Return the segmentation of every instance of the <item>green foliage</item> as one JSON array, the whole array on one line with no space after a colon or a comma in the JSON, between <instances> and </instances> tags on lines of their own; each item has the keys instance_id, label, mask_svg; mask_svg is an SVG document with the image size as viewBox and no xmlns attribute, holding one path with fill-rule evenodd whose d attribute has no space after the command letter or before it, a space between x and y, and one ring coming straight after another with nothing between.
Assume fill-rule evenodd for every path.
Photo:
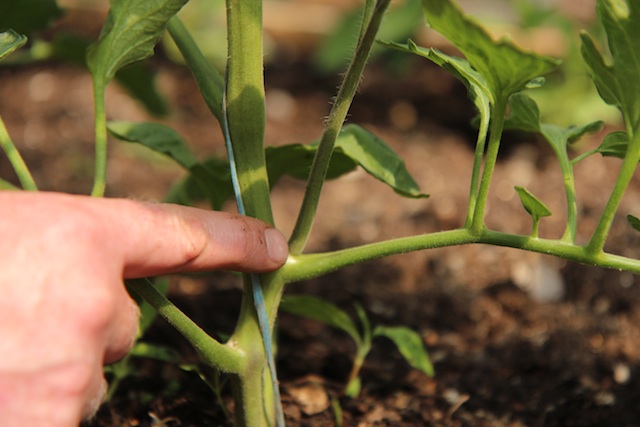
<instances>
[{"instance_id":1,"label":"green foliage","mask_svg":"<svg viewBox=\"0 0 640 427\"><path fill-rule=\"evenodd\" d=\"M529 82L556 69L559 64L557 60L524 51L517 47L510 41L505 39L495 42L484 29L471 18L463 14L461 10L453 3L448 0L422 0L426 20L432 28L441 33L463 53L473 68L483 76L494 98L493 102L502 97L506 97L525 88Z\"/></svg>"},{"instance_id":2,"label":"green foliage","mask_svg":"<svg viewBox=\"0 0 640 427\"><path fill-rule=\"evenodd\" d=\"M12 29L17 32L29 35L38 30L44 29L54 20L62 16L63 11L58 6L55 0L3 0L0 3L0 32Z\"/></svg>"},{"instance_id":3,"label":"green foliage","mask_svg":"<svg viewBox=\"0 0 640 427\"><path fill-rule=\"evenodd\" d=\"M157 123L109 122L108 129L112 135L123 141L139 143L157 152L165 155L176 161L183 168L188 169L194 165L197 161L194 155L179 134L168 126Z\"/></svg>"},{"instance_id":4,"label":"green foliage","mask_svg":"<svg viewBox=\"0 0 640 427\"><path fill-rule=\"evenodd\" d=\"M397 326L393 327L380 325L376 326L372 331L369 319L361 306L355 305L356 311L360 326L359 328L348 314L334 304L316 297L305 295L291 295L284 297L279 308L288 313L318 321L341 331L350 336L356 346L356 354L350 375L344 389L344 394L349 397L354 398L358 396L361 386L360 370L371 348L372 340L377 337L384 337L392 341L400 353L411 366L430 376L434 376L434 369L420 335L407 327Z\"/></svg>"},{"instance_id":5,"label":"green foliage","mask_svg":"<svg viewBox=\"0 0 640 427\"><path fill-rule=\"evenodd\" d=\"M629 141L628 133L621 131L615 131L606 135L601 144L596 150L597 152L606 157L616 157L621 159L625 158L628 149Z\"/></svg>"},{"instance_id":6,"label":"green foliage","mask_svg":"<svg viewBox=\"0 0 640 427\"><path fill-rule=\"evenodd\" d=\"M7 56L24 45L27 41L27 37L10 29L1 33L0 34L0 60L4 59Z\"/></svg>"},{"instance_id":7,"label":"green foliage","mask_svg":"<svg viewBox=\"0 0 640 427\"><path fill-rule=\"evenodd\" d=\"M598 51L592 38L584 32L581 36L583 56L601 96L608 104L613 105L620 109L629 128L636 131L640 125L640 82L638 78L640 74L640 46L637 42L640 37L640 5L637 1L613 0L598 0L597 9L600 20L606 32L609 50L613 62L609 61Z\"/></svg>"},{"instance_id":8,"label":"green foliage","mask_svg":"<svg viewBox=\"0 0 640 427\"><path fill-rule=\"evenodd\" d=\"M168 20L177 13L187 0L110 0L111 8L98 41L89 48L87 60L88 67L96 79L106 85L115 75L118 70L126 66L144 59L152 55L155 46L162 36Z\"/></svg>"},{"instance_id":9,"label":"green foliage","mask_svg":"<svg viewBox=\"0 0 640 427\"><path fill-rule=\"evenodd\" d=\"M533 237L537 237L537 235L539 220L543 217L549 216L552 214L548 207L528 190L520 186L516 186L515 189L525 209L531 216L534 224L532 234Z\"/></svg>"}]
</instances>

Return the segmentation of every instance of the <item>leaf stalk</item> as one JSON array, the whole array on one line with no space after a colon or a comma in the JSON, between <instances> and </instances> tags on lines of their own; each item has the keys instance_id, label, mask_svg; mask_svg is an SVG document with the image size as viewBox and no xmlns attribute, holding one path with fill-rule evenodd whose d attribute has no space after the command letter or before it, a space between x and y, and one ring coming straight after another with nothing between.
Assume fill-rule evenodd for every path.
<instances>
[{"instance_id":1,"label":"leaf stalk","mask_svg":"<svg viewBox=\"0 0 640 427\"><path fill-rule=\"evenodd\" d=\"M358 44L355 54L348 68L325 125L324 131L312 165L302 205L293 231L289 241L290 253L296 255L302 253L309 236L317 209L322 188L324 183L334 147L339 133L345 120L354 97L382 19L390 0L379 0L375 8L368 19L368 25Z\"/></svg>"}]
</instances>

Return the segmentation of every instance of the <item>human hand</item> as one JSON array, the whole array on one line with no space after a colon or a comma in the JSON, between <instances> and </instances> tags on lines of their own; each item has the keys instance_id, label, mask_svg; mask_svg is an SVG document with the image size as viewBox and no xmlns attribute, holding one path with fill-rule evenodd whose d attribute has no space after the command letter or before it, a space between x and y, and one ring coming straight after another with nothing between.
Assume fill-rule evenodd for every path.
<instances>
[{"instance_id":1,"label":"human hand","mask_svg":"<svg viewBox=\"0 0 640 427\"><path fill-rule=\"evenodd\" d=\"M82 418L94 414L107 390L101 366L123 357L134 343L138 322L138 309L123 287L123 279L171 273L223 269L251 272L264 272L277 269L286 261L287 245L283 236L265 223L243 216L172 205L143 203L122 199L100 199L51 193L6 192L0 192L0 425L7 427L58 427L77 426Z\"/></svg>"}]
</instances>

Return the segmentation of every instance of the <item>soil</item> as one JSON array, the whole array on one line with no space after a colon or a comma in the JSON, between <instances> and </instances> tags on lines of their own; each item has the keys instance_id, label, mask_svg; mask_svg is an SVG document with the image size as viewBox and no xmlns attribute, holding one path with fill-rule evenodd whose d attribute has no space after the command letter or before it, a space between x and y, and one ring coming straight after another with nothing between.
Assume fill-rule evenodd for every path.
<instances>
[{"instance_id":1,"label":"soil","mask_svg":"<svg viewBox=\"0 0 640 427\"><path fill-rule=\"evenodd\" d=\"M407 254L350 267L315 280L290 285L287 292L319 295L353 313L353 303L363 304L374 324L409 326L420 333L436 369L433 379L410 368L389 341L377 340L362 372L363 390L355 400L339 397L355 351L348 337L318 323L282 314L278 326L278 362L287 426L336 426L335 398L341 408L343 426L490 426L494 427L581 426L640 426L640 279L628 273L605 270L505 248L464 246ZM424 61L413 61L399 77L378 63L367 73L348 120L375 132L399 153L429 199L405 200L359 170L326 185L309 251L325 251L395 237L454 228L464 222L473 148L472 107L462 86ZM91 79L83 69L55 62L0 69L0 114L43 190L89 193L92 173ZM211 389L195 374L168 363L138 358L136 375L125 379L115 394L87 426L193 426L226 425L226 418ZM494 178L487 224L494 229L527 234L532 226L512 187L525 185L556 213L541 224L541 237L560 237L564 227L563 182L550 148L528 135L508 134ZM270 61L266 76L268 113L267 144L307 142L319 136L338 78L318 75L303 58L289 56ZM161 58L153 62L160 87L172 110L165 120L177 129L201 157L224 154L222 139L187 71ZM169 298L213 335L231 332L242 293L234 276L218 273L203 277L173 277ZM137 146L112 142L110 154L109 196L161 200L171 183L184 174L170 162ZM619 161L593 157L575 168L581 214L579 240L588 239L616 176ZM612 252L638 257L640 238L626 225L624 214L637 211L640 183L636 177L622 205L607 247ZM277 226L289 234L305 187L296 180L285 180L272 192ZM150 120L150 116L117 85L109 87L108 114L111 120ZM198 363L195 355L181 337L162 321L156 321L144 340L177 349L184 363ZM4 157L0 157L0 177L16 182ZM222 403L233 412L229 391L224 389ZM600 134L584 142L584 147L596 145Z\"/></svg>"}]
</instances>

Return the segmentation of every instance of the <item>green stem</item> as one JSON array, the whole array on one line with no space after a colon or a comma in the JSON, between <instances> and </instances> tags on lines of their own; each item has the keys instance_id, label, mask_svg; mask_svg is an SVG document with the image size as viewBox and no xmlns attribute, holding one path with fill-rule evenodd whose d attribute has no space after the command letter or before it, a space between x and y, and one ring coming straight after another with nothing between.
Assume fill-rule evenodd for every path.
<instances>
[{"instance_id":1,"label":"green stem","mask_svg":"<svg viewBox=\"0 0 640 427\"><path fill-rule=\"evenodd\" d=\"M229 344L222 344L210 336L154 287L152 283L145 279L126 280L127 288L148 302L158 313L162 317L184 336L199 354L204 362L222 372L236 374L243 371L246 362L246 358L242 351L234 347L234 343L230 339Z\"/></svg>"},{"instance_id":2,"label":"green stem","mask_svg":"<svg viewBox=\"0 0 640 427\"><path fill-rule=\"evenodd\" d=\"M567 207L567 225L562 237L563 240L575 243L577 234L577 205L574 174L573 171L573 167L566 154L557 156L560 160L560 164L563 177Z\"/></svg>"},{"instance_id":3,"label":"green stem","mask_svg":"<svg viewBox=\"0 0 640 427\"><path fill-rule=\"evenodd\" d=\"M226 115L229 135L235 159L242 198L247 215L258 218L273 225L268 177L266 170L264 148L264 136L266 116L265 109L265 96L263 76L262 29L262 0L227 0L228 50L229 54L226 77Z\"/></svg>"},{"instance_id":4,"label":"green stem","mask_svg":"<svg viewBox=\"0 0 640 427\"><path fill-rule=\"evenodd\" d=\"M401 254L413 251L468 244L484 244L514 248L551 255L585 264L594 265L607 268L617 269L640 274L640 260L625 257L606 253L592 253L587 247L556 239L543 239L500 232L484 229L479 234L467 228L445 231L416 236L405 237L326 253L300 255L291 257L281 272L283 279L288 283L315 278L344 267L391 255Z\"/></svg>"},{"instance_id":5,"label":"green stem","mask_svg":"<svg viewBox=\"0 0 640 427\"><path fill-rule=\"evenodd\" d=\"M303 201L289 244L291 253L295 255L302 253L307 242L317 209L321 192L336 141L354 97L382 18L390 0L379 0L369 20L369 24L356 49L355 54L350 64L326 122L324 131L312 165Z\"/></svg>"},{"instance_id":6,"label":"green stem","mask_svg":"<svg viewBox=\"0 0 640 427\"><path fill-rule=\"evenodd\" d=\"M485 163L473 217L471 228L475 233L480 233L485 226L484 221L489 190L493 173L497 160L498 153L503 130L507 104L507 97L496 97L497 100L494 106L491 119L489 140Z\"/></svg>"},{"instance_id":7,"label":"green stem","mask_svg":"<svg viewBox=\"0 0 640 427\"><path fill-rule=\"evenodd\" d=\"M532 238L538 238L539 232L539 228L540 218L534 217L533 219L533 223L531 235Z\"/></svg>"},{"instance_id":8,"label":"green stem","mask_svg":"<svg viewBox=\"0 0 640 427\"><path fill-rule=\"evenodd\" d=\"M485 114L480 114L480 122L474 157L474 161L470 186L468 209L465 225L467 227L471 226L477 202L479 189L478 184L480 177L480 175L488 131L489 119Z\"/></svg>"},{"instance_id":9,"label":"green stem","mask_svg":"<svg viewBox=\"0 0 640 427\"><path fill-rule=\"evenodd\" d=\"M107 153L107 130L106 121L105 98L105 91L106 85L102 81L94 80L94 89L95 141L95 164L94 183L91 195L97 197L102 197L105 191L106 185Z\"/></svg>"},{"instance_id":10,"label":"green stem","mask_svg":"<svg viewBox=\"0 0 640 427\"><path fill-rule=\"evenodd\" d=\"M593 149L591 150L590 150L577 156L571 160L571 164L574 165L588 157L598 152L597 149Z\"/></svg>"},{"instance_id":11,"label":"green stem","mask_svg":"<svg viewBox=\"0 0 640 427\"><path fill-rule=\"evenodd\" d=\"M168 21L167 28L172 38L176 44L192 73L208 108L217 119L219 123L223 123L223 115L222 110L224 87L224 80L220 73L215 69L200 50L191 36L188 30L178 17L175 16Z\"/></svg>"},{"instance_id":12,"label":"green stem","mask_svg":"<svg viewBox=\"0 0 640 427\"><path fill-rule=\"evenodd\" d=\"M37 191L37 186L25 162L11 139L9 134L1 117L0 118L0 145L5 153L15 172L24 190Z\"/></svg>"},{"instance_id":13,"label":"green stem","mask_svg":"<svg viewBox=\"0 0 640 427\"><path fill-rule=\"evenodd\" d=\"M621 200L635 172L640 159L640 132L634 134L630 138L630 142L617 179L609 199L597 226L587 246L588 250L592 253L597 253L602 252L610 229Z\"/></svg>"}]
</instances>

